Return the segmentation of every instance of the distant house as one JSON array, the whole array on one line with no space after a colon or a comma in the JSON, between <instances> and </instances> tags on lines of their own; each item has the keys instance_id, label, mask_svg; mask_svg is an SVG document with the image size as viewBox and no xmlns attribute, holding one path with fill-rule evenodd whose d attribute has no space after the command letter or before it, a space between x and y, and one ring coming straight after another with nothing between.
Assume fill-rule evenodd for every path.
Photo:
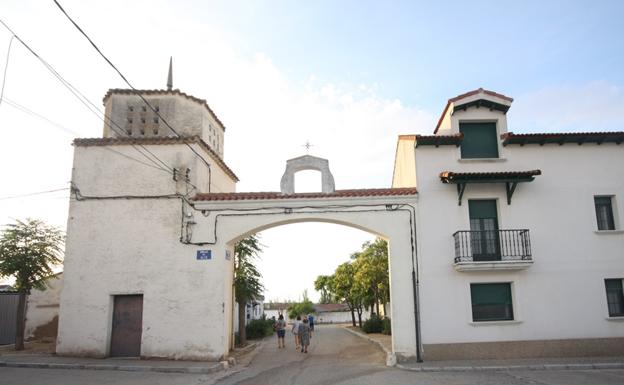
<instances>
[{"instance_id":1,"label":"distant house","mask_svg":"<svg viewBox=\"0 0 624 385\"><path fill-rule=\"evenodd\" d=\"M0 285L0 292L10 292L14 290L12 286L11 285L7 285L3 284L4 285Z\"/></svg>"},{"instance_id":2,"label":"distant house","mask_svg":"<svg viewBox=\"0 0 624 385\"><path fill-rule=\"evenodd\" d=\"M347 304L339 303L333 303L329 304L318 304L314 305L316 317L315 323L319 324L323 323L327 324L338 323L352 323L352 318L351 313ZM370 312L364 311L362 315L362 321L367 320ZM359 320L356 312L355 316L356 322Z\"/></svg>"},{"instance_id":3,"label":"distant house","mask_svg":"<svg viewBox=\"0 0 624 385\"><path fill-rule=\"evenodd\" d=\"M267 303L264 303L264 313L267 319L275 317L276 320L280 314L284 315L285 320L289 321L288 312L288 307L293 303L285 302L271 302Z\"/></svg>"}]
</instances>

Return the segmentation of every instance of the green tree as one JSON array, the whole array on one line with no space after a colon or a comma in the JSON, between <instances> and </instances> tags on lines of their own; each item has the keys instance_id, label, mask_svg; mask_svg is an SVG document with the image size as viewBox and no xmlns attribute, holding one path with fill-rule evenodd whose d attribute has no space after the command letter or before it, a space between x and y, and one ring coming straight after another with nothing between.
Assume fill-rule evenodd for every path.
<instances>
[{"instance_id":1,"label":"green tree","mask_svg":"<svg viewBox=\"0 0 624 385\"><path fill-rule=\"evenodd\" d=\"M355 278L358 283L363 286L363 292L364 302L367 307L370 306L372 313L374 305L376 308L376 314L380 315L380 304L384 306L384 314L385 312L385 305L389 300L389 282L387 241L378 238L373 242L367 242L363 244L362 251L354 253L352 256L356 265L356 274Z\"/></svg>"},{"instance_id":2,"label":"green tree","mask_svg":"<svg viewBox=\"0 0 624 385\"><path fill-rule=\"evenodd\" d=\"M355 311L358 304L360 302L356 295L358 290L354 290L355 280L355 269L352 263L346 262L337 267L331 281L331 285L332 291L335 295L335 297L338 301L346 303L349 308L351 313L353 326L356 326L355 315Z\"/></svg>"},{"instance_id":3,"label":"green tree","mask_svg":"<svg viewBox=\"0 0 624 385\"><path fill-rule=\"evenodd\" d=\"M64 236L63 232L54 226L50 226L39 220L28 219L24 222L18 220L14 223L6 225L0 236L0 277L15 277L14 287L19 293L18 309L17 310L15 350L24 350L24 339L26 298L32 289L46 290L46 280L54 275L53 266L62 263L61 257L63 252Z\"/></svg>"},{"instance_id":4,"label":"green tree","mask_svg":"<svg viewBox=\"0 0 624 385\"><path fill-rule=\"evenodd\" d=\"M235 297L238 307L239 340L241 345L245 345L247 340L245 324L246 322L246 304L261 297L264 290L264 286L261 282L261 275L254 263L262 249L258 235L254 234L239 241L235 246L234 269L234 281Z\"/></svg>"},{"instance_id":5,"label":"green tree","mask_svg":"<svg viewBox=\"0 0 624 385\"><path fill-rule=\"evenodd\" d=\"M291 304L288 308L288 317L291 319L295 319L299 315L306 315L314 312L314 306L312 302L308 299L304 298L302 302L296 303Z\"/></svg>"},{"instance_id":6,"label":"green tree","mask_svg":"<svg viewBox=\"0 0 624 385\"><path fill-rule=\"evenodd\" d=\"M320 298L319 303L323 304L332 303L331 282L332 276L319 275L315 281L314 284L315 289L321 294Z\"/></svg>"}]
</instances>

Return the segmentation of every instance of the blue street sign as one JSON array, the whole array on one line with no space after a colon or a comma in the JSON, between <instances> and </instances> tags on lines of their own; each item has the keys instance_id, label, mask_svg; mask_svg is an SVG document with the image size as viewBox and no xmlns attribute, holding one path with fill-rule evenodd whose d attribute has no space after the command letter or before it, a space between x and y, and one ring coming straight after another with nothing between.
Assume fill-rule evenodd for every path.
<instances>
[{"instance_id":1,"label":"blue street sign","mask_svg":"<svg viewBox=\"0 0 624 385\"><path fill-rule=\"evenodd\" d=\"M212 259L211 250L198 250L196 255L196 259L199 260L208 260Z\"/></svg>"}]
</instances>

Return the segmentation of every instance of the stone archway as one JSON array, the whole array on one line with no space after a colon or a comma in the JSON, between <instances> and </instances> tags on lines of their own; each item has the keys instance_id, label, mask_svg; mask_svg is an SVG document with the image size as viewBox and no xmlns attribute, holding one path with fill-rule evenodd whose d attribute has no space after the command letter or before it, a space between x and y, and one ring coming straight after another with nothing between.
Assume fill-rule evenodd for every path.
<instances>
[{"instance_id":1,"label":"stone archway","mask_svg":"<svg viewBox=\"0 0 624 385\"><path fill-rule=\"evenodd\" d=\"M291 194L295 193L294 182L295 184L295 174L300 171L307 170L315 170L321 172L321 191L324 193L331 193L335 191L334 179L329 169L329 163L327 159L320 158L309 155L305 155L300 157L294 158L287 161L286 168L281 180L280 186L282 194Z\"/></svg>"},{"instance_id":2,"label":"stone archway","mask_svg":"<svg viewBox=\"0 0 624 385\"><path fill-rule=\"evenodd\" d=\"M194 218L197 223L193 232L193 239L205 241L192 243L210 250L212 255L225 257L216 259L213 266L215 275L224 280L222 287L223 301L219 305L228 310L234 304L231 289L233 270L232 259L234 244L239 240L251 234L270 228L298 222L328 222L353 227L380 236L388 241L389 257L392 335L393 352L398 360L418 358L419 354L417 312L417 289L416 282L417 266L415 238L415 208L416 189L383 189L341 190L330 193L305 193L285 195L280 193L217 193L197 195L194 208L203 212ZM231 315L224 311L219 322L222 335L220 349L226 355L231 343Z\"/></svg>"}]
</instances>

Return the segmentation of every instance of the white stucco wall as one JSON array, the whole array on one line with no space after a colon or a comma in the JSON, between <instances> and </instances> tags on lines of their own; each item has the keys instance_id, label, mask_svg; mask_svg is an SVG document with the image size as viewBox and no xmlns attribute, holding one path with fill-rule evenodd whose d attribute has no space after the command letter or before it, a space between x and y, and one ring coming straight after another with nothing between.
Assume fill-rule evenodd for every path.
<instances>
[{"instance_id":1,"label":"white stucco wall","mask_svg":"<svg viewBox=\"0 0 624 385\"><path fill-rule=\"evenodd\" d=\"M50 324L59 313L60 294L63 286L63 274L60 273L47 280L47 286L46 290L32 290L27 301L27 310L25 330L25 338L32 338L37 328ZM55 335L49 337L57 337ZM53 331L53 328L48 331Z\"/></svg>"},{"instance_id":2,"label":"white stucco wall","mask_svg":"<svg viewBox=\"0 0 624 385\"><path fill-rule=\"evenodd\" d=\"M624 323L608 319L604 278L624 278L624 235L623 231L597 232L593 195L615 195L616 216L620 218L618 228L623 229L624 207L624 145L599 144L533 145L501 147L501 159L493 161L460 161L460 149L453 146L419 146L416 150L416 172L418 176L419 203L418 208L418 249L421 266L421 301L422 339L425 344L498 341L613 337L624 337ZM498 199L499 229L529 229L534 264L525 270L514 271L458 272L453 269L454 248L453 233L459 230L469 230L468 200L479 198ZM470 283L512 282L514 322L472 323ZM466 172L489 171L523 171L539 169L543 172L532 182L519 184L513 196L511 206L507 204L504 184L468 184L459 207L456 185L440 183L439 173L443 171Z\"/></svg>"},{"instance_id":3,"label":"white stucco wall","mask_svg":"<svg viewBox=\"0 0 624 385\"><path fill-rule=\"evenodd\" d=\"M144 95L144 97L154 108L158 107L160 116L180 135L185 136L199 135L222 159L224 155L224 128L210 113L204 105L180 95L164 92L157 95ZM170 136L176 136L169 128L143 101L139 96L133 95L114 93L107 98L105 108L106 113L118 127L111 129L108 125L104 126L104 137L119 137L118 126L125 131L131 131L133 137ZM158 134L154 134L154 129L158 129ZM133 111L129 111L129 107L133 107ZM153 122L156 117L159 122ZM140 120L145 118L145 124ZM142 110L145 105L146 111ZM131 123L128 118L132 119Z\"/></svg>"},{"instance_id":4,"label":"white stucco wall","mask_svg":"<svg viewBox=\"0 0 624 385\"><path fill-rule=\"evenodd\" d=\"M226 258L225 249L233 253L233 249L225 247L210 260L196 260L196 252L205 247L181 243L182 203L179 198L108 199L74 200L70 201L64 268L64 287L62 292L57 347L57 354L101 357L109 354L113 295L143 294L143 319L141 356L215 360L227 355L230 344L229 336L232 323L232 265ZM79 147L75 149L72 181L84 197L149 196L188 193L186 182L174 182L170 174L140 164L100 147ZM145 147L173 167L191 168L191 182L205 192L208 186L205 167L202 174L200 161L183 145L149 145ZM235 183L214 166L211 191L233 191ZM129 146L111 146L116 151L136 157L134 150ZM185 211L197 216L202 214L186 207Z\"/></svg>"},{"instance_id":5,"label":"white stucco wall","mask_svg":"<svg viewBox=\"0 0 624 385\"><path fill-rule=\"evenodd\" d=\"M392 339L394 353L402 357L415 357L416 351L414 317L414 302L412 292L412 244L410 216L405 205L398 211L387 210L386 205L416 204L414 196L395 197L384 197L316 199L291 199L256 201L240 201L196 202L197 210L205 209L210 215L197 217L198 224L193 235L194 241L211 243L207 247L219 254L245 236L271 227L305 221L331 222L354 227L388 239L389 249L390 289L392 301L391 317L394 331ZM322 212L326 206L333 207L327 212ZM343 209L336 209L336 206L348 206ZM217 222L216 240L214 233ZM317 206L318 210L308 209Z\"/></svg>"}]
</instances>

